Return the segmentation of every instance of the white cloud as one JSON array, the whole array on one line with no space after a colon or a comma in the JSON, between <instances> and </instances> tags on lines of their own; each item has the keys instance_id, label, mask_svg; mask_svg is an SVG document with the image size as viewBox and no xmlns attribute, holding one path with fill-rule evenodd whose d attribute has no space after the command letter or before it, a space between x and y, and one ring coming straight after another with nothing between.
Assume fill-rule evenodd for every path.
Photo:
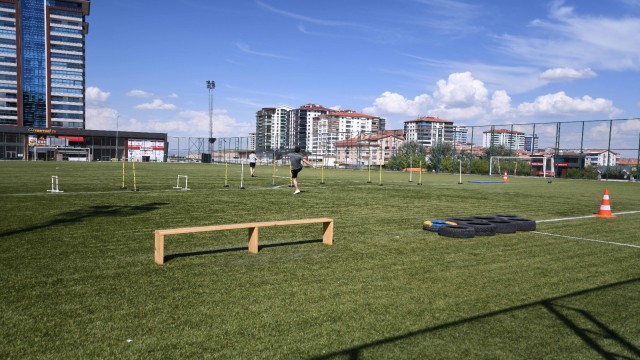
<instances>
[{"instance_id":1,"label":"white cloud","mask_svg":"<svg viewBox=\"0 0 640 360\"><path fill-rule=\"evenodd\" d=\"M86 129L95 130L116 130L116 121L118 114L116 110L111 108L98 108L88 107L86 111Z\"/></svg>"},{"instance_id":2,"label":"white cloud","mask_svg":"<svg viewBox=\"0 0 640 360\"><path fill-rule=\"evenodd\" d=\"M386 91L381 96L374 100L373 106L363 109L363 113L380 115L387 114L395 114L413 116L426 113L427 107L432 101L429 95L423 94L416 96L413 100L407 99L403 96L399 94Z\"/></svg>"},{"instance_id":3,"label":"white cloud","mask_svg":"<svg viewBox=\"0 0 640 360\"><path fill-rule=\"evenodd\" d=\"M170 94L168 97L171 98L179 98L179 96L175 93Z\"/></svg>"},{"instance_id":4,"label":"white cloud","mask_svg":"<svg viewBox=\"0 0 640 360\"><path fill-rule=\"evenodd\" d=\"M109 92L105 92L101 90L97 87L88 87L85 92L85 94L87 101L96 102L106 102L110 96L112 94Z\"/></svg>"},{"instance_id":5,"label":"white cloud","mask_svg":"<svg viewBox=\"0 0 640 360\"><path fill-rule=\"evenodd\" d=\"M135 89L130 91L127 94L127 96L141 98L148 98L153 97L153 94L142 90L140 90Z\"/></svg>"},{"instance_id":6,"label":"white cloud","mask_svg":"<svg viewBox=\"0 0 640 360\"><path fill-rule=\"evenodd\" d=\"M572 98L566 95L564 91L553 94L549 94L537 97L534 102L527 102L520 104L517 108L519 113L526 116L539 115L573 115L578 112L599 113L606 113L612 116L620 111L613 106L612 101L604 98L594 98L585 95L581 98Z\"/></svg>"},{"instance_id":7,"label":"white cloud","mask_svg":"<svg viewBox=\"0 0 640 360\"><path fill-rule=\"evenodd\" d=\"M467 107L485 103L487 100L488 92L482 81L474 79L470 72L456 73L450 74L448 80L439 80L437 83L437 89L433 95L435 102L448 107Z\"/></svg>"},{"instance_id":8,"label":"white cloud","mask_svg":"<svg viewBox=\"0 0 640 360\"><path fill-rule=\"evenodd\" d=\"M592 78L598 76L595 72L589 68L585 68L581 70L578 70L566 67L561 68L549 69L543 72L540 76L541 79L549 81L563 81L581 79Z\"/></svg>"},{"instance_id":9,"label":"white cloud","mask_svg":"<svg viewBox=\"0 0 640 360\"><path fill-rule=\"evenodd\" d=\"M564 1L554 1L550 7L548 19L537 19L531 22L531 26L540 36L519 36L505 35L497 39L502 41L503 50L508 54L519 58L530 64L536 64L553 68L570 65L575 68L594 68L620 71L629 70L640 71L640 39L637 35L640 31L640 18L629 15L617 18L602 16L583 16L574 11L574 7L564 6Z\"/></svg>"},{"instance_id":10,"label":"white cloud","mask_svg":"<svg viewBox=\"0 0 640 360\"><path fill-rule=\"evenodd\" d=\"M157 119L144 121L136 119L131 119L128 123L127 130L136 131L162 132L174 137L197 137L208 138L210 130L209 125L209 116L207 111L199 111L187 110L179 113L177 117L165 120ZM214 110L212 118L213 120L213 131L214 137L227 137L236 136L240 133L247 133L255 131L255 122L249 122L241 123L228 114L226 110Z\"/></svg>"},{"instance_id":11,"label":"white cloud","mask_svg":"<svg viewBox=\"0 0 640 360\"><path fill-rule=\"evenodd\" d=\"M494 92L491 101L491 114L496 116L500 118L508 117L508 115L512 113L513 109L511 105L511 98L506 91L501 90Z\"/></svg>"},{"instance_id":12,"label":"white cloud","mask_svg":"<svg viewBox=\"0 0 640 360\"><path fill-rule=\"evenodd\" d=\"M155 99L150 103L146 103L138 105L135 107L136 109L147 110L172 110L176 109L176 105L169 103L165 103L161 100L159 99Z\"/></svg>"},{"instance_id":13,"label":"white cloud","mask_svg":"<svg viewBox=\"0 0 640 360\"><path fill-rule=\"evenodd\" d=\"M515 119L524 116L532 117L539 116L574 116L579 113L600 113L612 117L620 112L613 104L611 100L603 98L593 98L586 95L580 98L573 98L561 92L539 96L532 102L524 102L513 106L511 96L504 90L494 91L489 98L489 92L482 81L475 79L470 72L451 74L447 80L438 80L432 97L425 94L418 95L413 100L409 100L402 95L386 91L374 100L373 106L363 109L365 113L381 115L399 115L410 116L429 115L458 122L465 120L477 124L494 124Z\"/></svg>"}]
</instances>

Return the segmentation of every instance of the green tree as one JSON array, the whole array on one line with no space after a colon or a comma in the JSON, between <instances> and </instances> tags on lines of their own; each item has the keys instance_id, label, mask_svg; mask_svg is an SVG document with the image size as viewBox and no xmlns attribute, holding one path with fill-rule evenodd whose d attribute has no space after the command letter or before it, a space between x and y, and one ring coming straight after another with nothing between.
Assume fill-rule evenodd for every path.
<instances>
[{"instance_id":1,"label":"green tree","mask_svg":"<svg viewBox=\"0 0 640 360\"><path fill-rule=\"evenodd\" d=\"M501 145L494 145L490 147L485 148L484 150L484 154L487 159L489 159L493 156L514 156L516 155L514 151L500 144Z\"/></svg>"},{"instance_id":2,"label":"green tree","mask_svg":"<svg viewBox=\"0 0 640 360\"><path fill-rule=\"evenodd\" d=\"M430 149L429 156L429 160L433 169L439 172L443 170L447 171L449 169L442 169L443 162L445 158L452 158L454 161L457 157L457 152L453 143L449 142L440 142L433 145ZM447 165L452 162L448 161Z\"/></svg>"},{"instance_id":3,"label":"green tree","mask_svg":"<svg viewBox=\"0 0 640 360\"><path fill-rule=\"evenodd\" d=\"M393 170L401 170L410 166L416 168L420 166L420 161L422 161L422 168L426 167L425 161L426 155L426 150L423 145L415 141L406 141L399 146L395 154L389 159L388 167Z\"/></svg>"}]
</instances>

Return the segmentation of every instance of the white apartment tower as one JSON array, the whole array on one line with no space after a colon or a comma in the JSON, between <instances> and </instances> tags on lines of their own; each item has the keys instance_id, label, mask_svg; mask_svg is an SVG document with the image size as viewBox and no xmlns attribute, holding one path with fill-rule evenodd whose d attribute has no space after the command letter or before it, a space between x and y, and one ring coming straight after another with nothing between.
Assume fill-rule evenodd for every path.
<instances>
[{"instance_id":1,"label":"white apartment tower","mask_svg":"<svg viewBox=\"0 0 640 360\"><path fill-rule=\"evenodd\" d=\"M439 142L447 141L450 142L454 141L454 127L452 121L431 117L421 117L414 120L405 121L404 123L405 141L414 141L419 143L426 147L430 147Z\"/></svg>"},{"instance_id":2,"label":"white apartment tower","mask_svg":"<svg viewBox=\"0 0 640 360\"><path fill-rule=\"evenodd\" d=\"M483 131L483 147L491 147L501 145L507 149L514 150L525 150L525 134L522 132L504 129L493 129L489 130Z\"/></svg>"}]
</instances>

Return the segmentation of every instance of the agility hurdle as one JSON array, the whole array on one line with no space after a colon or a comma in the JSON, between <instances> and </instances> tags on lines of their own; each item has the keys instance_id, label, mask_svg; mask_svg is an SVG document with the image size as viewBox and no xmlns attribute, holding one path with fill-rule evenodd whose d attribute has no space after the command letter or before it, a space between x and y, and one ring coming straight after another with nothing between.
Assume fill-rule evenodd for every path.
<instances>
[{"instance_id":1,"label":"agility hurdle","mask_svg":"<svg viewBox=\"0 0 640 360\"><path fill-rule=\"evenodd\" d=\"M49 192L55 193L64 192L60 190L59 189L59 180L58 176L52 176L51 179L51 189L46 191Z\"/></svg>"},{"instance_id":2,"label":"agility hurdle","mask_svg":"<svg viewBox=\"0 0 640 360\"><path fill-rule=\"evenodd\" d=\"M178 175L177 178L177 182L175 187L174 188L174 189L185 190L183 191L190 190L190 188L188 188L188 176L184 175ZM184 178L184 187L182 187L180 186L180 182L181 178Z\"/></svg>"},{"instance_id":3,"label":"agility hurdle","mask_svg":"<svg viewBox=\"0 0 640 360\"><path fill-rule=\"evenodd\" d=\"M258 253L258 242L259 228L289 225L295 225L319 223L323 223L323 243L329 245L333 245L333 220L329 218L315 218L313 219L304 219L277 221L232 224L170 229L158 230L155 231L155 262L161 266L164 262L164 239L165 235L170 235L203 232L227 230L240 229L248 229L248 251L252 253Z\"/></svg>"}]
</instances>

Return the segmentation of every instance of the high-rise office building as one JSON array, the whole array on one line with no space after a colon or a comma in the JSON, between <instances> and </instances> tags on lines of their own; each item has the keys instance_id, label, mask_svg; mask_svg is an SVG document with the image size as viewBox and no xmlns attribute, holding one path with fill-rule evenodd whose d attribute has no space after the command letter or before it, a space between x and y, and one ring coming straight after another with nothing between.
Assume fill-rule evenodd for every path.
<instances>
[{"instance_id":1,"label":"high-rise office building","mask_svg":"<svg viewBox=\"0 0 640 360\"><path fill-rule=\"evenodd\" d=\"M37 128L85 128L85 37L89 31L85 18L89 14L90 0L0 0L0 124Z\"/></svg>"}]
</instances>

